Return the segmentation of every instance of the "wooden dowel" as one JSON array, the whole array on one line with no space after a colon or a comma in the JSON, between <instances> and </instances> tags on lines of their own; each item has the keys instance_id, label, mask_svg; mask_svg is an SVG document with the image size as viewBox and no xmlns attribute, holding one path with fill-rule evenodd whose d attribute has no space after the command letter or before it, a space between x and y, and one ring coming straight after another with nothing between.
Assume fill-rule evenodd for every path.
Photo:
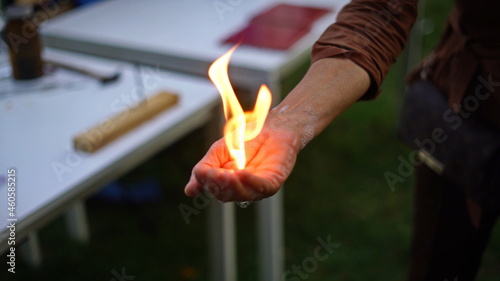
<instances>
[{"instance_id":1,"label":"wooden dowel","mask_svg":"<svg viewBox=\"0 0 500 281\"><path fill-rule=\"evenodd\" d=\"M152 118L158 114L174 105L178 102L178 96L174 94L165 92L160 92L137 105L106 120L97 125L74 137L73 142L75 149L87 152L94 152L146 121Z\"/></svg>"}]
</instances>

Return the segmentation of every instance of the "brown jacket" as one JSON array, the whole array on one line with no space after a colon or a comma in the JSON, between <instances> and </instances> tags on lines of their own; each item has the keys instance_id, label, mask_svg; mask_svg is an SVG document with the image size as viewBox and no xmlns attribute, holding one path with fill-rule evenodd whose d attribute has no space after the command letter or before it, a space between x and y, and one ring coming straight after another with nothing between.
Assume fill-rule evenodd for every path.
<instances>
[{"instance_id":1,"label":"brown jacket","mask_svg":"<svg viewBox=\"0 0 500 281\"><path fill-rule=\"evenodd\" d=\"M370 75L372 82L371 87L361 99L372 99L378 94L380 85L390 67L405 45L411 28L417 16L417 1L405 0L352 0L339 14L336 23L330 26L313 46L312 55L313 62L322 58L338 56L343 56L350 59L365 69ZM427 78L431 81L448 97L450 106L461 103L470 85L480 75L487 80L494 81L493 86L500 83L500 16L500 1L484 0L456 0L448 20L447 26L429 64L430 68ZM488 106L495 119L499 119L500 106L500 90L498 86L489 88L492 96ZM409 82L420 76L421 66L409 75Z\"/></svg>"}]
</instances>

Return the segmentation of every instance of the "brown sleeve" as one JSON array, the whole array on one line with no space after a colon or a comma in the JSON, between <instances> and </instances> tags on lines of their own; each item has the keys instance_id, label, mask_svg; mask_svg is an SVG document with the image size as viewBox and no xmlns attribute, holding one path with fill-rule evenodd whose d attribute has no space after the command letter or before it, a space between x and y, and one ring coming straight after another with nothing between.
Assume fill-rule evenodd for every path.
<instances>
[{"instance_id":1,"label":"brown sleeve","mask_svg":"<svg viewBox=\"0 0 500 281\"><path fill-rule=\"evenodd\" d=\"M330 26L326 30L313 46L311 60L313 62L323 58L342 56L351 60L366 70L370 76L372 82L370 88L361 99L374 99L378 94L380 84L406 43L410 30L416 18L417 12L417 0L353 0L340 11L336 22Z\"/></svg>"}]
</instances>

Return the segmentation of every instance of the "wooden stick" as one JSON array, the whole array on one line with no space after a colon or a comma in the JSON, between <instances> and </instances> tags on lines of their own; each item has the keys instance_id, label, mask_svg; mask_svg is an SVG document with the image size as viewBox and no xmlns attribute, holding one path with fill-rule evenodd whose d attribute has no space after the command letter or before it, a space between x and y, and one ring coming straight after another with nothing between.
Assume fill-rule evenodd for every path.
<instances>
[{"instance_id":1,"label":"wooden stick","mask_svg":"<svg viewBox=\"0 0 500 281\"><path fill-rule=\"evenodd\" d=\"M137 105L106 120L97 125L74 137L73 142L75 149L87 152L94 152L146 121L152 118L158 114L174 105L178 102L178 96L174 94L165 92L160 92Z\"/></svg>"}]
</instances>

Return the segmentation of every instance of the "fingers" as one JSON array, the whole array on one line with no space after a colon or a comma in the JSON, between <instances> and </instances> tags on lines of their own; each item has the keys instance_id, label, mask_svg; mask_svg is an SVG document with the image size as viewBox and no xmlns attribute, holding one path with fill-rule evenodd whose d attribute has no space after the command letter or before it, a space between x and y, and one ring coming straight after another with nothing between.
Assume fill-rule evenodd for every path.
<instances>
[{"instance_id":1,"label":"fingers","mask_svg":"<svg viewBox=\"0 0 500 281\"><path fill-rule=\"evenodd\" d=\"M271 179L276 175L270 174L265 177L259 176L246 170L241 170L236 172L240 183L242 187L246 187L252 191L255 197L257 197L252 200L260 200L273 195L278 191L282 184L276 184L276 181Z\"/></svg>"},{"instance_id":2,"label":"fingers","mask_svg":"<svg viewBox=\"0 0 500 281\"><path fill-rule=\"evenodd\" d=\"M200 165L194 169L190 180L185 189L185 193L189 196L195 196L202 192L206 192L210 194L215 198L223 202L234 201L256 201L270 196L277 192L280 186L273 186L270 180L258 177L247 171L243 170L231 170L219 168L207 168L206 166Z\"/></svg>"},{"instance_id":3,"label":"fingers","mask_svg":"<svg viewBox=\"0 0 500 281\"><path fill-rule=\"evenodd\" d=\"M186 195L191 196L195 196L203 192L207 192L217 199L224 202L231 201L253 201L262 199L270 196L276 193L290 173L294 163L296 153L288 146L283 144L287 142L277 138L265 142L262 137L255 139L248 144L247 167L243 170L236 170L234 161L231 158L223 139L214 143L202 160L194 167L191 177L185 188Z\"/></svg>"},{"instance_id":4,"label":"fingers","mask_svg":"<svg viewBox=\"0 0 500 281\"><path fill-rule=\"evenodd\" d=\"M194 174L193 172L184 190L184 191L187 196L193 197L200 193L202 188L201 184L199 183Z\"/></svg>"},{"instance_id":5,"label":"fingers","mask_svg":"<svg viewBox=\"0 0 500 281\"><path fill-rule=\"evenodd\" d=\"M202 169L195 171L195 177L203 182L202 186L202 190L211 194L215 198L223 202L234 201L250 201L257 200L258 198L253 190L244 185L240 180L237 171L219 168L211 168L207 170Z\"/></svg>"},{"instance_id":6,"label":"fingers","mask_svg":"<svg viewBox=\"0 0 500 281\"><path fill-rule=\"evenodd\" d=\"M207 170L213 167L220 167L225 161L220 159L228 156L224 144L223 139L217 141L211 146L206 154L200 161L193 169L191 176L184 190L186 195L191 196L195 196L201 192L203 192L203 183L201 180L196 178L195 171L198 171L198 174L205 174Z\"/></svg>"},{"instance_id":7,"label":"fingers","mask_svg":"<svg viewBox=\"0 0 500 281\"><path fill-rule=\"evenodd\" d=\"M273 195L278 191L281 185L278 175L271 173L266 174L264 177L255 174L245 170L237 170L221 168L214 168L201 165L194 169L190 179L185 189L186 196L195 196L203 192L209 193L215 198L222 202L235 201L241 202L244 201L254 201L263 199Z\"/></svg>"}]
</instances>

